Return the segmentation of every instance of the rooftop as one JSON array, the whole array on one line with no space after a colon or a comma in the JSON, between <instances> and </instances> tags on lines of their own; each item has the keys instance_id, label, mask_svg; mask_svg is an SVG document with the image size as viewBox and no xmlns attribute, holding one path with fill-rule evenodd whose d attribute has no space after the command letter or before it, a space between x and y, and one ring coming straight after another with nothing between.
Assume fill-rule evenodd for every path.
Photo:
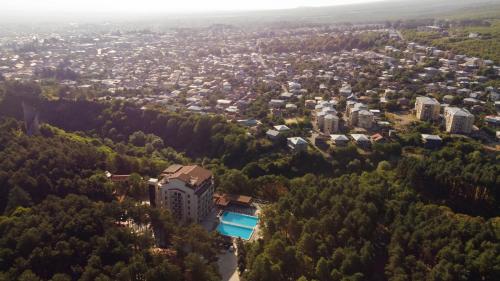
<instances>
[{"instance_id":1,"label":"rooftop","mask_svg":"<svg viewBox=\"0 0 500 281\"><path fill-rule=\"evenodd\" d=\"M221 194L217 193L215 194L214 195L214 199L215 203L219 206L223 206L224 207L230 204L230 203L234 203L242 205L250 205L252 201L252 197L248 196L231 194Z\"/></svg>"},{"instance_id":2,"label":"rooftop","mask_svg":"<svg viewBox=\"0 0 500 281\"><path fill-rule=\"evenodd\" d=\"M473 116L470 112L465 109L456 107L447 107L446 110L447 113L454 116L465 116L465 117L469 116Z\"/></svg>"},{"instance_id":3,"label":"rooftop","mask_svg":"<svg viewBox=\"0 0 500 281\"><path fill-rule=\"evenodd\" d=\"M440 136L436 135L424 134L422 134L422 139L426 140L430 140L441 141L442 139L441 140Z\"/></svg>"},{"instance_id":4,"label":"rooftop","mask_svg":"<svg viewBox=\"0 0 500 281\"><path fill-rule=\"evenodd\" d=\"M340 134L333 134L329 136L332 138L330 139L337 141L348 141L349 139L348 140L347 136Z\"/></svg>"},{"instance_id":5,"label":"rooftop","mask_svg":"<svg viewBox=\"0 0 500 281\"><path fill-rule=\"evenodd\" d=\"M303 144L307 144L307 141L300 137L292 137L287 139L289 140L289 141L295 145Z\"/></svg>"},{"instance_id":6,"label":"rooftop","mask_svg":"<svg viewBox=\"0 0 500 281\"><path fill-rule=\"evenodd\" d=\"M365 141L369 141L369 139L366 135L362 134L351 134L351 136L356 142Z\"/></svg>"},{"instance_id":7,"label":"rooftop","mask_svg":"<svg viewBox=\"0 0 500 281\"><path fill-rule=\"evenodd\" d=\"M212 173L208 170L196 165L183 166L181 165L175 164L170 166L161 173L164 177L168 179L178 179L192 186L197 186L201 184L208 179L212 177Z\"/></svg>"},{"instance_id":8,"label":"rooftop","mask_svg":"<svg viewBox=\"0 0 500 281\"><path fill-rule=\"evenodd\" d=\"M273 127L278 131L287 131L291 129L287 126L285 125L284 125L277 125Z\"/></svg>"},{"instance_id":9,"label":"rooftop","mask_svg":"<svg viewBox=\"0 0 500 281\"><path fill-rule=\"evenodd\" d=\"M426 96L420 96L416 98L417 100L418 101L424 104L439 104L439 103L435 98L431 98Z\"/></svg>"}]
</instances>

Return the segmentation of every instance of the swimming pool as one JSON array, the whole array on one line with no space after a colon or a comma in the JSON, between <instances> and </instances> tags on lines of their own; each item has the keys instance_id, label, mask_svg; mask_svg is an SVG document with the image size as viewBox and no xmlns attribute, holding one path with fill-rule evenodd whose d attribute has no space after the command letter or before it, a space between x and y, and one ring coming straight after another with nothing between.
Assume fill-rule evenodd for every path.
<instances>
[{"instance_id":1,"label":"swimming pool","mask_svg":"<svg viewBox=\"0 0 500 281\"><path fill-rule=\"evenodd\" d=\"M220 219L220 223L217 228L217 231L223 235L234 237L239 237L246 240L249 240L259 219L257 217L251 216L230 212L224 212Z\"/></svg>"}]
</instances>

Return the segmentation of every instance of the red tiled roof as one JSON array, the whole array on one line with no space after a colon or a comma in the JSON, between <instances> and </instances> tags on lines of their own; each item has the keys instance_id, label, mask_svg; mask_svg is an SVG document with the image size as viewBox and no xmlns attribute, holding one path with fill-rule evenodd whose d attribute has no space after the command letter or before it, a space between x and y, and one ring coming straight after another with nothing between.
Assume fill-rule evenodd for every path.
<instances>
[{"instance_id":1,"label":"red tiled roof","mask_svg":"<svg viewBox=\"0 0 500 281\"><path fill-rule=\"evenodd\" d=\"M115 182L119 182L126 181L129 179L130 175L111 175L111 178L110 176L111 181Z\"/></svg>"},{"instance_id":2,"label":"red tiled roof","mask_svg":"<svg viewBox=\"0 0 500 281\"><path fill-rule=\"evenodd\" d=\"M221 194L217 193L219 194L214 194L214 201L217 205L225 207L226 206L230 203L234 203L246 205L250 205L252 201L253 198L249 196L240 195L228 194Z\"/></svg>"},{"instance_id":3,"label":"red tiled roof","mask_svg":"<svg viewBox=\"0 0 500 281\"><path fill-rule=\"evenodd\" d=\"M383 136L378 133L373 135L372 134L371 139L374 141L379 141L383 139Z\"/></svg>"},{"instance_id":4,"label":"red tiled roof","mask_svg":"<svg viewBox=\"0 0 500 281\"><path fill-rule=\"evenodd\" d=\"M199 185L211 177L212 177L212 173L208 170L196 165L184 166L176 165L172 165L163 172L163 175L170 179L178 179L190 185L195 186Z\"/></svg>"}]
</instances>

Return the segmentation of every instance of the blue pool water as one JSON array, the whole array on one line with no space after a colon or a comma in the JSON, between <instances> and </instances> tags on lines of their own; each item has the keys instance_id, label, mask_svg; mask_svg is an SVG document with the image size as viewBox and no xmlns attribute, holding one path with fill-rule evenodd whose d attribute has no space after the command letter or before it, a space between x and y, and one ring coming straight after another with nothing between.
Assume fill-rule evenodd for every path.
<instances>
[{"instance_id":1,"label":"blue pool water","mask_svg":"<svg viewBox=\"0 0 500 281\"><path fill-rule=\"evenodd\" d=\"M216 230L223 235L234 237L239 237L246 240L250 239L254 229L258 222L258 218L256 217L229 212L224 212L221 218L221 221Z\"/></svg>"},{"instance_id":2,"label":"blue pool water","mask_svg":"<svg viewBox=\"0 0 500 281\"><path fill-rule=\"evenodd\" d=\"M224 223L220 223L217 228L217 231L223 235L228 236L235 237L239 237L246 240L249 240L253 232L253 228L246 228L232 225Z\"/></svg>"},{"instance_id":3,"label":"blue pool water","mask_svg":"<svg viewBox=\"0 0 500 281\"><path fill-rule=\"evenodd\" d=\"M224 212L221 218L222 221L225 222L236 224L253 228L254 227L255 227L258 222L258 218L257 217L240 214L231 212Z\"/></svg>"}]
</instances>

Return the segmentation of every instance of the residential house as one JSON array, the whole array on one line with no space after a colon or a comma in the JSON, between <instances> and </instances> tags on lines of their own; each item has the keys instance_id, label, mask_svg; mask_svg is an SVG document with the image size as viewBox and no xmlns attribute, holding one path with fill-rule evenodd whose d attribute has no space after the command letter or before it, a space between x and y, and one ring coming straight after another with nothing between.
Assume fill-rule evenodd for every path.
<instances>
[{"instance_id":1,"label":"residential house","mask_svg":"<svg viewBox=\"0 0 500 281\"><path fill-rule=\"evenodd\" d=\"M287 103L285 107L288 112L296 112L298 107L297 106L297 105L291 103Z\"/></svg>"},{"instance_id":2,"label":"residential house","mask_svg":"<svg viewBox=\"0 0 500 281\"><path fill-rule=\"evenodd\" d=\"M442 139L437 135L423 134L421 134L421 138L425 148L432 149L438 148L440 147L442 143Z\"/></svg>"},{"instance_id":3,"label":"residential house","mask_svg":"<svg viewBox=\"0 0 500 281\"><path fill-rule=\"evenodd\" d=\"M290 130L290 128L288 126L284 125L277 125L273 127L275 128L274 129L280 132L286 132Z\"/></svg>"},{"instance_id":4,"label":"residential house","mask_svg":"<svg viewBox=\"0 0 500 281\"><path fill-rule=\"evenodd\" d=\"M274 140L278 139L280 134L280 132L275 130L269 129L266 133L266 135L269 139Z\"/></svg>"},{"instance_id":5,"label":"residential house","mask_svg":"<svg viewBox=\"0 0 500 281\"><path fill-rule=\"evenodd\" d=\"M259 121L254 119L240 119L242 120L237 120L237 123L244 126L248 127L252 127L255 126L259 124Z\"/></svg>"},{"instance_id":6,"label":"residential house","mask_svg":"<svg viewBox=\"0 0 500 281\"><path fill-rule=\"evenodd\" d=\"M332 141L333 144L337 146L345 146L348 144L349 140L350 139L346 136L342 134L331 134L330 137Z\"/></svg>"},{"instance_id":7,"label":"residential house","mask_svg":"<svg viewBox=\"0 0 500 281\"><path fill-rule=\"evenodd\" d=\"M364 134L351 134L351 136L357 145L363 148L367 148L369 147L371 143L369 137Z\"/></svg>"},{"instance_id":8,"label":"residential house","mask_svg":"<svg viewBox=\"0 0 500 281\"><path fill-rule=\"evenodd\" d=\"M379 143L384 142L385 139L384 138L381 134L377 133L375 134L370 136L370 139L372 143Z\"/></svg>"},{"instance_id":9,"label":"residential house","mask_svg":"<svg viewBox=\"0 0 500 281\"><path fill-rule=\"evenodd\" d=\"M285 105L285 101L280 99L271 99L269 103L269 106L272 108L283 108Z\"/></svg>"},{"instance_id":10,"label":"residential house","mask_svg":"<svg viewBox=\"0 0 500 281\"><path fill-rule=\"evenodd\" d=\"M308 144L307 141L300 137L290 137L292 138L287 138L287 144L290 149L296 151L306 151L307 149Z\"/></svg>"},{"instance_id":11,"label":"residential house","mask_svg":"<svg viewBox=\"0 0 500 281\"><path fill-rule=\"evenodd\" d=\"M484 121L489 125L495 127L500 126L500 116L498 115L487 115L489 116L485 116Z\"/></svg>"},{"instance_id":12,"label":"residential house","mask_svg":"<svg viewBox=\"0 0 500 281\"><path fill-rule=\"evenodd\" d=\"M314 100L306 100L305 103L305 107L309 109L314 109L314 108L316 105L316 101Z\"/></svg>"}]
</instances>

